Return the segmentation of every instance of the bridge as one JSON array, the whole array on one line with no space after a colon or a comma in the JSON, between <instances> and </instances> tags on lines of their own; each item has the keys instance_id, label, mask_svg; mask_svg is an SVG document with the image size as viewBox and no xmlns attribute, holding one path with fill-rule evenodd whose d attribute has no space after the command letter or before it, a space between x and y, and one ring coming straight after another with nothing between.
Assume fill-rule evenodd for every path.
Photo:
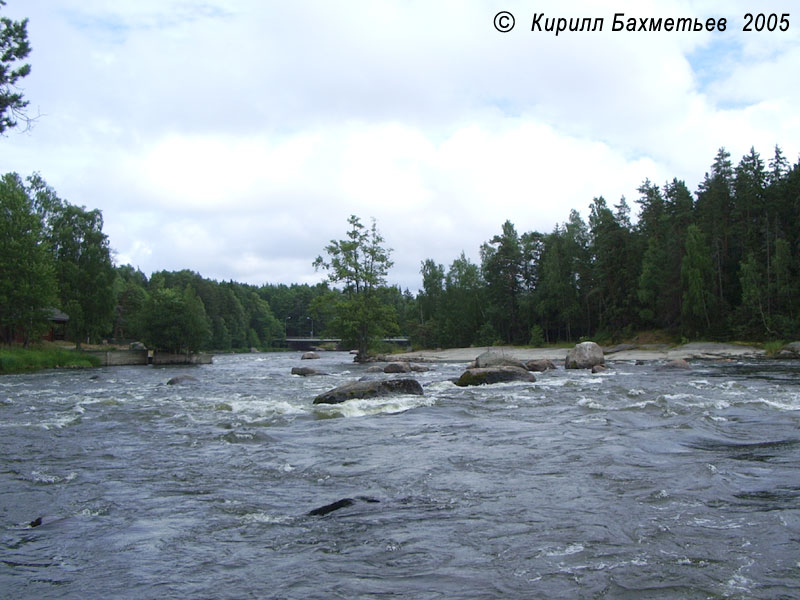
<instances>
[{"instance_id":1,"label":"bridge","mask_svg":"<svg viewBox=\"0 0 800 600\"><path fill-rule=\"evenodd\" d=\"M338 348L341 343L341 338L314 337L308 336L306 337L295 336L291 337L287 337L283 340L278 340L285 342L290 349L299 350L308 350L314 347L321 346L325 344L334 344ZM383 342L405 346L409 344L410 342L408 337L392 337L390 338L383 338Z\"/></svg>"}]
</instances>

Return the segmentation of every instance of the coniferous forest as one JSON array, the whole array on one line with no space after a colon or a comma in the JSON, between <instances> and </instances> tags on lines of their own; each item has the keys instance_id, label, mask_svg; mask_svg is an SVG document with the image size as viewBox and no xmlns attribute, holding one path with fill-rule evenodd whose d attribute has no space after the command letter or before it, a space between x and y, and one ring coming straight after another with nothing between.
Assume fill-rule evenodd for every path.
<instances>
[{"instance_id":1,"label":"coniferous forest","mask_svg":"<svg viewBox=\"0 0 800 600\"><path fill-rule=\"evenodd\" d=\"M721 148L694 194L678 178L660 185L647 180L639 186L634 209L624 198L611 206L602 196L592 200L587 220L575 210L550 232L518 232L511 219L502 224L496 236L480 245L480 265L461 254L446 267L432 257L421 262L421 288L416 295L386 283L376 290L376 299L386 308L381 335L408 335L415 347L453 347L501 343L537 345L584 338L625 339L642 330L662 330L675 338L761 341L799 338L800 330L800 162L791 165L777 146L767 162L753 149L734 166L729 153ZM174 351L262 349L280 345L286 336L341 336L336 310L345 291L328 285L246 284L211 280L191 271L144 273L129 265L113 265L110 243L103 231L102 213L62 201L38 174L24 179L12 172L0 180L0 329L4 342L37 340L55 308L69 315L66 337L74 342L142 341L152 347Z\"/></svg>"}]
</instances>

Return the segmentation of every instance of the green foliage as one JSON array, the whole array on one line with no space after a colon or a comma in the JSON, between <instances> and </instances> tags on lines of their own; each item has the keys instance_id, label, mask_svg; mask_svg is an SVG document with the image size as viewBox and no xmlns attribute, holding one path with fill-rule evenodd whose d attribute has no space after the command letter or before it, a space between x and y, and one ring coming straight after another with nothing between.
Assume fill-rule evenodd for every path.
<instances>
[{"instance_id":1,"label":"green foliage","mask_svg":"<svg viewBox=\"0 0 800 600\"><path fill-rule=\"evenodd\" d=\"M35 212L32 201L19 176L9 173L0 178L0 333L0 337L12 338L15 334L21 334L25 345L46 329L46 321L56 301L56 283L53 260L45 242L41 221Z\"/></svg>"},{"instance_id":2,"label":"green foliage","mask_svg":"<svg viewBox=\"0 0 800 600\"><path fill-rule=\"evenodd\" d=\"M119 340L143 339L166 349L268 349L289 337L340 336L363 354L374 348L379 338L400 333L409 335L416 347L488 346L496 343L539 344L580 338L618 340L638 329L654 328L685 337L772 339L797 339L800 331L800 163L790 166L778 147L767 168L753 148L734 169L728 153L721 148L697 193L696 203L684 182L674 179L660 187L646 180L640 187L638 222L632 220L625 198L611 208L602 197L593 200L587 224L575 210L548 234L535 231L518 233L512 221L504 221L500 233L481 246L479 266L462 254L447 267L430 258L421 263L422 288L417 295L386 284L392 261L373 220L371 228L351 216L345 239L331 242L313 264L328 271L328 282L313 285L249 285L209 280L191 271L157 272L149 278L129 265L112 268L101 212L65 203L37 173L24 181L12 173L0 179L0 337L8 340L20 334L32 341L45 326L49 308L59 308L69 315L69 336L78 342L110 335Z\"/></svg>"},{"instance_id":3,"label":"green foliage","mask_svg":"<svg viewBox=\"0 0 800 600\"><path fill-rule=\"evenodd\" d=\"M691 225L687 232L686 248L681 269L681 278L683 293L683 303L682 307L683 327L690 335L697 337L707 334L712 328L711 317L715 312L717 302L712 290L713 278L713 271L711 255L702 232L696 225Z\"/></svg>"},{"instance_id":4,"label":"green foliage","mask_svg":"<svg viewBox=\"0 0 800 600\"><path fill-rule=\"evenodd\" d=\"M27 35L27 28L28 18L21 21L15 21L3 16L0 20L0 134L17 125L17 119L21 119L29 123L30 121L24 112L29 103L24 98L18 87L19 80L30 73L31 69L29 64L22 62L29 54L31 50ZM0 1L0 6L5 6L5 1Z\"/></svg>"},{"instance_id":5,"label":"green foliage","mask_svg":"<svg viewBox=\"0 0 800 600\"><path fill-rule=\"evenodd\" d=\"M533 325L530 331L530 336L529 345L537 348L545 345L544 333L540 325Z\"/></svg>"},{"instance_id":6,"label":"green foliage","mask_svg":"<svg viewBox=\"0 0 800 600\"><path fill-rule=\"evenodd\" d=\"M395 309L379 301L379 289L386 284L386 275L393 264L390 258L391 250L383 247L384 240L378 231L374 219L369 229L362 225L358 217L352 216L347 220L350 227L345 240L334 240L324 249L329 259L325 260L320 255L313 263L316 268L323 268L328 271L330 282L344 284L343 296L336 305L335 316L329 326L342 337L343 343L357 347L360 358L366 357L371 343L376 339L397 329Z\"/></svg>"},{"instance_id":7,"label":"green foliage","mask_svg":"<svg viewBox=\"0 0 800 600\"><path fill-rule=\"evenodd\" d=\"M522 313L520 301L523 288L523 255L522 244L514 226L509 220L502 225L502 232L481 246L481 269L483 278L486 283L487 302L487 315L502 340L509 343L524 343L523 334Z\"/></svg>"},{"instance_id":8,"label":"green foliage","mask_svg":"<svg viewBox=\"0 0 800 600\"><path fill-rule=\"evenodd\" d=\"M775 356L786 344L786 342L782 340L772 340L764 343L763 347L768 356Z\"/></svg>"},{"instance_id":9,"label":"green foliage","mask_svg":"<svg viewBox=\"0 0 800 600\"><path fill-rule=\"evenodd\" d=\"M0 349L0 374L18 373L43 369L60 368L77 368L96 367L100 365L100 358L79 352L58 348L20 348L6 347Z\"/></svg>"},{"instance_id":10,"label":"green foliage","mask_svg":"<svg viewBox=\"0 0 800 600\"><path fill-rule=\"evenodd\" d=\"M115 301L113 291L114 275L108 238L102 231L103 225L102 213L98 210L88 210L59 200L52 194L48 227L48 241L54 258L61 308L69 315L68 336L79 344L85 341L96 340L110 331L113 325Z\"/></svg>"},{"instance_id":11,"label":"green foliage","mask_svg":"<svg viewBox=\"0 0 800 600\"><path fill-rule=\"evenodd\" d=\"M209 322L203 303L189 284L181 292L175 288L153 290L143 308L144 342L150 347L174 353L187 352L196 352L205 346L211 333Z\"/></svg>"},{"instance_id":12,"label":"green foliage","mask_svg":"<svg viewBox=\"0 0 800 600\"><path fill-rule=\"evenodd\" d=\"M485 322L478 331L475 338L475 346L493 346L498 340L498 335L491 323Z\"/></svg>"}]
</instances>

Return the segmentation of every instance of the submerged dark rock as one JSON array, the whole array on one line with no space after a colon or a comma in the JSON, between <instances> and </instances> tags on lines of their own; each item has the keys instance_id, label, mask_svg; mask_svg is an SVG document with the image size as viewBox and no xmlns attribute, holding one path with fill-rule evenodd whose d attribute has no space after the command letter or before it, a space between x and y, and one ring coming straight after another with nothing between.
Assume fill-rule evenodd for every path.
<instances>
[{"instance_id":1,"label":"submerged dark rock","mask_svg":"<svg viewBox=\"0 0 800 600\"><path fill-rule=\"evenodd\" d=\"M376 498L365 496L359 496L354 499L352 498L343 498L339 500L312 510L307 513L308 516L323 516L340 509L353 505L357 501L361 501L369 503L379 503L380 501Z\"/></svg>"},{"instance_id":2,"label":"submerged dark rock","mask_svg":"<svg viewBox=\"0 0 800 600\"><path fill-rule=\"evenodd\" d=\"M690 364L684 359L677 359L669 361L661 366L659 370L687 370L691 369Z\"/></svg>"},{"instance_id":3,"label":"submerged dark rock","mask_svg":"<svg viewBox=\"0 0 800 600\"><path fill-rule=\"evenodd\" d=\"M351 382L319 395L314 399L313 404L337 404L352 399L370 398L391 395L423 395L422 385L414 379L402 378L403 379L372 380Z\"/></svg>"},{"instance_id":4,"label":"submerged dark rock","mask_svg":"<svg viewBox=\"0 0 800 600\"><path fill-rule=\"evenodd\" d=\"M455 384L462 387L515 381L532 382L536 381L535 376L524 368L513 366L496 366L498 367L475 368L467 369L455 382Z\"/></svg>"},{"instance_id":5,"label":"submerged dark rock","mask_svg":"<svg viewBox=\"0 0 800 600\"><path fill-rule=\"evenodd\" d=\"M167 381L167 385L179 385L198 382L198 380L196 377L189 375L179 375L181 376L176 376Z\"/></svg>"},{"instance_id":6,"label":"submerged dark rock","mask_svg":"<svg viewBox=\"0 0 800 600\"><path fill-rule=\"evenodd\" d=\"M291 371L292 375L306 376L323 375L325 374L310 367L293 367Z\"/></svg>"}]
</instances>

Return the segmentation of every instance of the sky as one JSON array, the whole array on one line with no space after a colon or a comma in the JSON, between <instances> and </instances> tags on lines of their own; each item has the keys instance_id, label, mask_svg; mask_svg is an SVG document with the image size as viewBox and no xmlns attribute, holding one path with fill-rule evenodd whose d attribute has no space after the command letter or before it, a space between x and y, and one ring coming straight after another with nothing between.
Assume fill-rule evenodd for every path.
<instances>
[{"instance_id":1,"label":"sky","mask_svg":"<svg viewBox=\"0 0 800 600\"><path fill-rule=\"evenodd\" d=\"M722 146L735 164L754 146L767 164L777 144L793 165L800 157L800 13L794 1L616 1L296 0L8 0L0 14L15 19L28 18L32 73L20 83L35 122L29 131L10 131L0 141L0 172L40 173L63 200L101 211L116 264L131 264L144 272L189 269L211 279L252 283L315 283L327 277L311 265L331 239L344 239L350 214L369 224L374 217L394 260L388 283L416 292L421 286L420 263L429 257L446 267L463 252L478 264L480 245L499 233L506 219L519 231L551 231L575 209L587 220L590 202L601 195L612 205L624 196L636 213L637 188L647 179L659 185L678 177L694 192ZM611 31L615 12L636 18L726 18L725 32ZM550 18L603 18L602 31L530 31L535 13ZM746 13L787 14L788 30L743 32ZM493 21L500 10L514 14L516 26L509 32L498 32Z\"/></svg>"}]
</instances>

